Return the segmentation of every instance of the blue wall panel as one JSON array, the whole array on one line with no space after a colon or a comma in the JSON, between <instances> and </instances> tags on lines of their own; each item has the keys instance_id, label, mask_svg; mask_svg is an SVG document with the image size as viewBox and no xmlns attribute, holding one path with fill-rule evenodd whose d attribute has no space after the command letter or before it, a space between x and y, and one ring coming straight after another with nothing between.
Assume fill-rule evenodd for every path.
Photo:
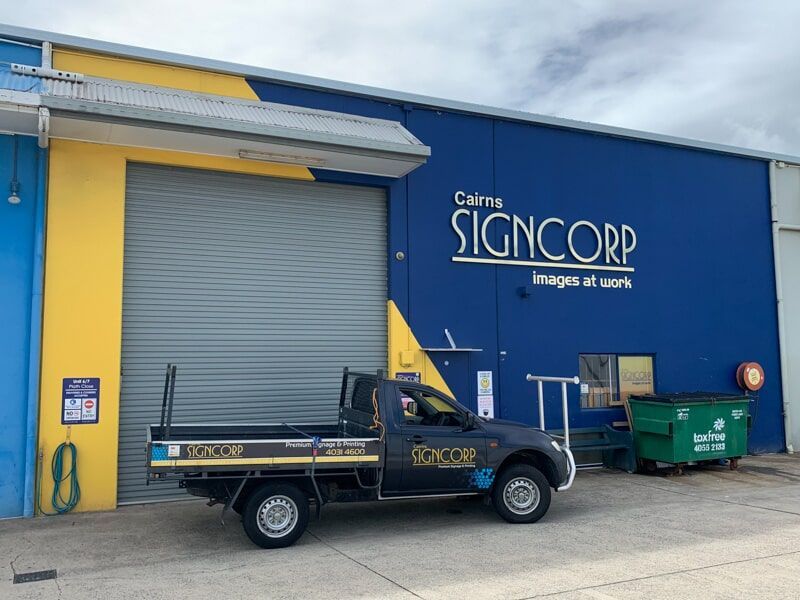
<instances>
[{"instance_id":1,"label":"blue wall panel","mask_svg":"<svg viewBox=\"0 0 800 600\"><path fill-rule=\"evenodd\" d=\"M449 328L459 345L483 348L481 353L431 355L460 401L475 408L476 370L493 370L497 416L536 424L535 387L523 378L528 371L549 375L577 375L579 353L653 354L655 361L657 391L737 391L733 372L740 361L759 361L764 367L768 378L753 405L755 422L750 441L751 452L778 451L784 448L769 202L767 162L553 128L405 106L313 90L252 82L261 99L398 120L433 150L429 163L390 187L390 239L401 240L405 228L408 258L405 267L390 257L390 291L423 346L445 346L443 328ZM629 258L633 273L603 273L611 277L630 276L631 289L531 287L531 296L521 297L519 289L531 283L532 272L559 275L592 275L587 272L548 267L453 263L460 241L450 224L456 190L503 197L502 212L536 220L557 216L569 224L578 220L631 226L637 233L637 246ZM570 386L571 425L584 426L624 419L622 409L580 409L578 387ZM555 386L547 391L548 428L561 426L559 390ZM542 239L553 253L565 248L565 232L551 226ZM500 248L507 225L496 219L487 230L487 238ZM587 252L594 237L585 228L574 238L577 251ZM498 210L479 207L481 219ZM493 258L482 248L480 258Z\"/></svg>"},{"instance_id":2,"label":"blue wall panel","mask_svg":"<svg viewBox=\"0 0 800 600\"><path fill-rule=\"evenodd\" d=\"M451 262L455 237L450 230L450 216L455 207L450 199L455 189L492 190L494 178L492 152L493 125L490 120L466 115L452 115L430 110L415 110L409 113L409 130L425 132L425 143L435 149L427 164L408 175L409 197L409 278L410 300L408 318L412 328L423 347L441 348L449 345L443 330L448 329L459 347L480 348L481 352L455 353L431 353L432 358L453 392L464 405L476 410L476 370L493 370L497 369L495 278L493 270L464 270Z\"/></svg>"},{"instance_id":3,"label":"blue wall panel","mask_svg":"<svg viewBox=\"0 0 800 600\"><path fill-rule=\"evenodd\" d=\"M26 441L26 426L28 415L28 400L31 300L37 194L41 192L37 178L38 150L35 138L18 136L0 135L0 329L3 333L0 339L0 379L3 383L3 399L0 403L0 518L23 515L25 500ZM17 177L21 204L13 205L7 201L14 168L14 153L15 139L17 147Z\"/></svg>"},{"instance_id":4,"label":"blue wall panel","mask_svg":"<svg viewBox=\"0 0 800 600\"><path fill-rule=\"evenodd\" d=\"M578 353L655 354L658 392L708 390L737 393L733 375L738 364L748 359L760 362L770 376L760 393L751 444L753 451L782 449L782 421L767 166L764 162L512 123L497 123L495 143L497 189L503 191L507 212L561 217L569 223L583 218L596 223L628 224L637 230L637 247L630 256L632 289L535 287L531 296L523 299L512 290L529 282L531 268L498 266L499 327L500 347L510 349L502 376L503 416L534 423L534 406L519 400L533 391L523 376L528 371L565 375L578 374ZM578 389L571 385L571 409L580 426L625 419L623 409L579 409ZM549 412L560 425L558 388L549 390ZM537 269L541 273L574 274L563 269Z\"/></svg>"},{"instance_id":5,"label":"blue wall panel","mask_svg":"<svg viewBox=\"0 0 800 600\"><path fill-rule=\"evenodd\" d=\"M7 41L0 39L0 60L4 62L25 64L30 65L40 65L41 61L41 48Z\"/></svg>"}]
</instances>

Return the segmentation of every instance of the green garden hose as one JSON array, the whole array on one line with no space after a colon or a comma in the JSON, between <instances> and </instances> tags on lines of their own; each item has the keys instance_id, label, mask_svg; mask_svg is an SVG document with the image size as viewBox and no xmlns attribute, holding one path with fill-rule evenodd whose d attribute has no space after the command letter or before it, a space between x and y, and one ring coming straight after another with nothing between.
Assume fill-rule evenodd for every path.
<instances>
[{"instance_id":1,"label":"green garden hose","mask_svg":"<svg viewBox=\"0 0 800 600\"><path fill-rule=\"evenodd\" d=\"M37 506L41 514L52 516L70 512L78 503L80 499L80 489L78 480L77 459L77 447L68 440L60 444L55 450L51 463L51 470L53 479L52 506L55 512L47 512L41 508L41 480L43 468L43 449L40 449L38 458L39 466L38 481ZM70 449L70 465L68 471L64 472L65 458L66 449ZM65 500L62 495L62 486L68 481L69 495Z\"/></svg>"}]
</instances>

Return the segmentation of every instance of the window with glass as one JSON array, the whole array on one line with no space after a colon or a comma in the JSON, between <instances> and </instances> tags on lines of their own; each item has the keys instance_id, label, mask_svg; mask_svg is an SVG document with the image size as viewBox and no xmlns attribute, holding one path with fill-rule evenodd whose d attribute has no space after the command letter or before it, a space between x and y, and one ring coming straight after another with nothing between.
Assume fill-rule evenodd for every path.
<instances>
[{"instance_id":1,"label":"window with glass","mask_svg":"<svg viewBox=\"0 0 800 600\"><path fill-rule=\"evenodd\" d=\"M584 354L580 354L579 359L580 395L582 408L604 408L620 406L632 395L654 393L654 380L653 357L648 355Z\"/></svg>"},{"instance_id":2,"label":"window with glass","mask_svg":"<svg viewBox=\"0 0 800 600\"><path fill-rule=\"evenodd\" d=\"M435 395L419 390L401 388L400 393L405 424L410 425L452 427L463 426L465 416L443 399Z\"/></svg>"}]
</instances>

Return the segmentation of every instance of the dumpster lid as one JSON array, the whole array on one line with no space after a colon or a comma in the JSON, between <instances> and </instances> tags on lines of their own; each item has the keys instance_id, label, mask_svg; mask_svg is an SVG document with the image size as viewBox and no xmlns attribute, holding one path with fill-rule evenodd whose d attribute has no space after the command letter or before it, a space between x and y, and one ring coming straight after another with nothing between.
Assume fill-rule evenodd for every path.
<instances>
[{"instance_id":1,"label":"dumpster lid","mask_svg":"<svg viewBox=\"0 0 800 600\"><path fill-rule=\"evenodd\" d=\"M711 392L698 391L694 392L686 392L663 394L630 395L629 400L633 400L670 403L676 404L683 403L716 402L725 401L749 401L749 397L741 395L717 392Z\"/></svg>"}]
</instances>

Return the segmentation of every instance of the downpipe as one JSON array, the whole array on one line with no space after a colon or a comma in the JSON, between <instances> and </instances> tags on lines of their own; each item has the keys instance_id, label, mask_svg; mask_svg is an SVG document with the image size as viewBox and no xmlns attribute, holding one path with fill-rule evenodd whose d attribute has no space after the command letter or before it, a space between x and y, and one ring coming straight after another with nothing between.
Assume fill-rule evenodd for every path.
<instances>
[{"instance_id":1,"label":"downpipe","mask_svg":"<svg viewBox=\"0 0 800 600\"><path fill-rule=\"evenodd\" d=\"M788 385L788 368L786 352L786 339L780 245L780 235L781 227L778 209L778 202L776 184L776 170L780 165L772 160L769 165L769 174L771 217L775 281L779 345L779 359L781 379L782 407L783 411L786 452L790 454L794 452L792 436L792 419ZM782 169L787 167L782 163Z\"/></svg>"},{"instance_id":2,"label":"downpipe","mask_svg":"<svg viewBox=\"0 0 800 600\"><path fill-rule=\"evenodd\" d=\"M39 405L43 295L47 175L47 151L40 148L37 155L34 234L34 244L29 337L27 406L26 425L24 495L23 517L33 517L35 512L36 475L37 469L37 439L39 415Z\"/></svg>"}]
</instances>

